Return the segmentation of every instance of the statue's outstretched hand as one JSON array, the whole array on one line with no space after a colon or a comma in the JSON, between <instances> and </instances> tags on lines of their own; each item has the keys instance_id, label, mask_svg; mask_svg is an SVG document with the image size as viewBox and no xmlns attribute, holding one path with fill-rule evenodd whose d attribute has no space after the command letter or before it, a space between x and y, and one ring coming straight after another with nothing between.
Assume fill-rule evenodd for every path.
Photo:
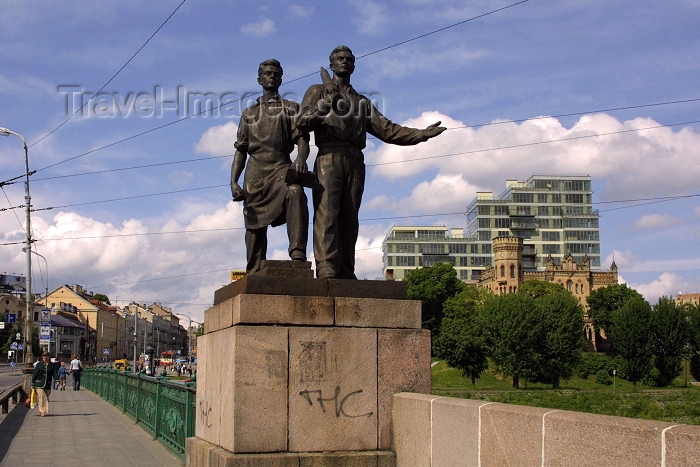
<instances>
[{"instance_id":1,"label":"statue's outstretched hand","mask_svg":"<svg viewBox=\"0 0 700 467\"><path fill-rule=\"evenodd\" d=\"M439 135L448 128L440 126L441 122L442 121L439 121L429 126L424 130L423 130L426 140L434 137Z\"/></svg>"}]
</instances>

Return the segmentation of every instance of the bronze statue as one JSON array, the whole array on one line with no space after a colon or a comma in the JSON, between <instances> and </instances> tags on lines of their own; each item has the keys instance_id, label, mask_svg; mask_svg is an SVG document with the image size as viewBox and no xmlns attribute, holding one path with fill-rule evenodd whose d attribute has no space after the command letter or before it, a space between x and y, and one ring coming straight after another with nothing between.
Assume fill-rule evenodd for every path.
<instances>
[{"instance_id":1,"label":"bronze statue","mask_svg":"<svg viewBox=\"0 0 700 467\"><path fill-rule=\"evenodd\" d=\"M245 238L247 257L247 273L259 271L261 262L266 259L268 225L277 226L286 223L289 242L289 254L292 260L306 261L309 216L306 196L300 184L287 184L285 180L289 167L300 173L307 173L306 161L309 154L309 133L303 134L294 128L294 119L299 111L299 104L282 98L277 91L282 81L283 70L278 60L271 59L261 63L258 70L258 83L263 87L263 94L253 106L247 108L241 115L231 173L231 188L234 201L243 201L243 209L246 231ZM289 156L297 144L298 154L293 164ZM245 172L243 188L237 183L245 165ZM246 162L248 154L251 158Z\"/></svg>"},{"instance_id":2,"label":"bronze statue","mask_svg":"<svg viewBox=\"0 0 700 467\"><path fill-rule=\"evenodd\" d=\"M297 124L298 130L307 134L314 130L316 144L319 149L315 164L318 181L313 188L314 220L314 251L317 278L330 278L355 279L355 246L359 230L358 214L364 189L365 173L364 157L362 151L366 145L366 132L385 142L400 145L414 145L441 134L446 128L438 122L423 129L408 128L391 122L378 111L368 98L356 92L350 84L350 78L355 68L355 57L347 46L339 46L333 50L330 56L330 68L333 72L332 79L322 67L321 75L323 84L312 85L305 94Z\"/></svg>"}]
</instances>

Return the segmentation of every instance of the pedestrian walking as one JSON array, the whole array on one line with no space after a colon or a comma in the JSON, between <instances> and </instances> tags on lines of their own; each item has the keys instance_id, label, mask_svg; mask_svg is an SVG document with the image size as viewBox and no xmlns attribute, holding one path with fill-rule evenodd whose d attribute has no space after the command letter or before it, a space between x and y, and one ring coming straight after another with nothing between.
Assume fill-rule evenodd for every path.
<instances>
[{"instance_id":1,"label":"pedestrian walking","mask_svg":"<svg viewBox=\"0 0 700 467\"><path fill-rule=\"evenodd\" d=\"M65 391L66 382L68 371L68 369L65 362L61 362L61 366L58 368L59 384L59 390L61 391Z\"/></svg>"},{"instance_id":2,"label":"pedestrian walking","mask_svg":"<svg viewBox=\"0 0 700 467\"><path fill-rule=\"evenodd\" d=\"M82 371L82 366L81 362L76 354L73 354L72 357L73 358L70 363L70 372L73 379L73 391L80 390L80 379Z\"/></svg>"},{"instance_id":3,"label":"pedestrian walking","mask_svg":"<svg viewBox=\"0 0 700 467\"><path fill-rule=\"evenodd\" d=\"M37 394L37 398L40 416L44 417L49 414L49 398L54 379L58 379L58 365L50 361L50 355L45 350L42 354L42 360L37 363L33 370L31 384Z\"/></svg>"}]
</instances>

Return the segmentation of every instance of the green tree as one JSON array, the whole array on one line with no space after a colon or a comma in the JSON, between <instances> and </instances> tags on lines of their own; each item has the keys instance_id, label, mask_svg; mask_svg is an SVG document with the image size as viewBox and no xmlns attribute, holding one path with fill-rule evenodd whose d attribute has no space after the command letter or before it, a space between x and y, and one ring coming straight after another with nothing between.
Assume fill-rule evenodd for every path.
<instances>
[{"instance_id":1,"label":"green tree","mask_svg":"<svg viewBox=\"0 0 700 467\"><path fill-rule=\"evenodd\" d=\"M612 337L621 366L620 370L625 379L632 382L635 389L638 382L645 376L652 366L652 339L651 306L641 297L631 299L612 313Z\"/></svg>"},{"instance_id":2,"label":"green tree","mask_svg":"<svg viewBox=\"0 0 700 467\"><path fill-rule=\"evenodd\" d=\"M696 380L700 381L700 306L691 304L685 304L684 307L688 316L689 328L689 333L690 347L689 351L690 355L690 369L691 373Z\"/></svg>"},{"instance_id":3,"label":"green tree","mask_svg":"<svg viewBox=\"0 0 700 467\"><path fill-rule=\"evenodd\" d=\"M407 283L407 298L413 300L420 300L422 304L422 320L423 328L430 330L434 340L439 333L443 314L443 305L447 299L454 296L464 288L465 284L457 278L457 272L451 264L443 263L436 263L433 267L421 268L410 271L403 280Z\"/></svg>"},{"instance_id":4,"label":"green tree","mask_svg":"<svg viewBox=\"0 0 700 467\"><path fill-rule=\"evenodd\" d=\"M534 331L537 327L534 298L524 293L515 293L499 296L493 296L485 301L479 321L484 333L489 354L500 372L513 377L513 387L519 388L519 382L521 378L531 379L537 372L537 357L535 352L537 336Z\"/></svg>"},{"instance_id":5,"label":"green tree","mask_svg":"<svg viewBox=\"0 0 700 467\"><path fill-rule=\"evenodd\" d=\"M489 292L485 289L471 285L466 287L454 297L448 298L445 302L443 310L444 314L439 335L433 341L433 347L436 356L443 359L451 367L461 369L466 377L470 378L473 386L475 386L477 378L488 368L485 341L478 319L481 305Z\"/></svg>"},{"instance_id":6,"label":"green tree","mask_svg":"<svg viewBox=\"0 0 700 467\"><path fill-rule=\"evenodd\" d=\"M570 377L581 355L581 349L583 341L583 309L578 300L560 284L548 284L554 286L542 295L535 298L536 327L533 331L539 338L535 340L535 350L538 373L537 379L543 382L551 383L554 389L559 388L561 378L566 378Z\"/></svg>"},{"instance_id":7,"label":"green tree","mask_svg":"<svg viewBox=\"0 0 700 467\"><path fill-rule=\"evenodd\" d=\"M588 295L587 301L590 307L590 315L596 328L605 330L609 336L613 331L613 312L621 307L633 299L643 299L642 295L632 288L628 288L626 284L615 284L594 290Z\"/></svg>"},{"instance_id":8,"label":"green tree","mask_svg":"<svg viewBox=\"0 0 700 467\"><path fill-rule=\"evenodd\" d=\"M685 307L677 306L674 300L662 296L656 305L652 306L652 351L654 355L654 365L658 371L656 385L665 386L682 373L682 360L688 356L688 351L690 340L690 329L688 325L688 316Z\"/></svg>"},{"instance_id":9,"label":"green tree","mask_svg":"<svg viewBox=\"0 0 700 467\"><path fill-rule=\"evenodd\" d=\"M537 298L551 294L558 293L562 291L569 293L571 295L561 284L537 280L535 279L530 279L523 283L518 290L520 293L524 293L536 299Z\"/></svg>"},{"instance_id":10,"label":"green tree","mask_svg":"<svg viewBox=\"0 0 700 467\"><path fill-rule=\"evenodd\" d=\"M95 294L92 298L100 302L104 303L108 305L111 305L110 299L106 295L102 294Z\"/></svg>"}]
</instances>

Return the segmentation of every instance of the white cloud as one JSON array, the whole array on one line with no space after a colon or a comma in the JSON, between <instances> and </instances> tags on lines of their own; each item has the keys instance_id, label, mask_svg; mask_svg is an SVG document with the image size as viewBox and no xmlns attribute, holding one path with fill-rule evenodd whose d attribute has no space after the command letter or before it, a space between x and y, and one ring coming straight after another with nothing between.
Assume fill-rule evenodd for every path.
<instances>
[{"instance_id":1,"label":"white cloud","mask_svg":"<svg viewBox=\"0 0 700 467\"><path fill-rule=\"evenodd\" d=\"M245 34L251 35L259 38L267 36L275 32L276 29L274 21L268 18L261 18L260 21L252 23L248 23L242 26L241 27L241 31Z\"/></svg>"},{"instance_id":2,"label":"white cloud","mask_svg":"<svg viewBox=\"0 0 700 467\"><path fill-rule=\"evenodd\" d=\"M605 114L588 115L581 117L572 128L565 128L557 119L549 117L533 119L521 123L499 122L478 128L464 128L464 123L437 112L425 112L419 117L403 123L407 126L421 128L439 119L449 128L454 128L427 142L414 146L381 145L367 157L368 165L381 164L373 167L373 173L393 180L434 170L441 174L462 174L469 184L500 192L506 179L524 180L537 173L568 174L587 174L603 182L604 190L596 195L605 200L640 198L696 193L700 174L700 135L690 128L674 131L667 127L652 130L634 131L629 130L659 126L654 120L640 118L623 122ZM464 200L469 201L473 195Z\"/></svg>"},{"instance_id":3,"label":"white cloud","mask_svg":"<svg viewBox=\"0 0 700 467\"><path fill-rule=\"evenodd\" d=\"M314 11L314 7L306 7L299 5L291 5L290 8L291 13L295 16L304 18L308 18L312 16Z\"/></svg>"},{"instance_id":4,"label":"white cloud","mask_svg":"<svg viewBox=\"0 0 700 467\"><path fill-rule=\"evenodd\" d=\"M214 126L205 131L195 146L195 150L200 153L207 153L216 156L230 155L235 152L234 144L236 140L237 136L238 125L232 121L225 124Z\"/></svg>"},{"instance_id":5,"label":"white cloud","mask_svg":"<svg viewBox=\"0 0 700 467\"><path fill-rule=\"evenodd\" d=\"M660 297L665 296L669 297L674 296L679 293L679 291L691 289L692 285L684 281L680 275L673 273L663 272L658 278L647 284L630 284L631 287L639 292L644 296L646 300L653 304L657 302Z\"/></svg>"},{"instance_id":6,"label":"white cloud","mask_svg":"<svg viewBox=\"0 0 700 467\"><path fill-rule=\"evenodd\" d=\"M352 16L360 34L367 35L378 35L382 33L386 24L390 22L391 18L391 13L387 7L378 2L363 0L352 0L351 3L355 5L357 9L356 14Z\"/></svg>"},{"instance_id":7,"label":"white cloud","mask_svg":"<svg viewBox=\"0 0 700 467\"><path fill-rule=\"evenodd\" d=\"M645 215L636 220L633 225L633 229L646 230L655 230L668 228L679 224L683 221L679 218L675 218L666 214L648 214L650 215Z\"/></svg>"}]
</instances>

